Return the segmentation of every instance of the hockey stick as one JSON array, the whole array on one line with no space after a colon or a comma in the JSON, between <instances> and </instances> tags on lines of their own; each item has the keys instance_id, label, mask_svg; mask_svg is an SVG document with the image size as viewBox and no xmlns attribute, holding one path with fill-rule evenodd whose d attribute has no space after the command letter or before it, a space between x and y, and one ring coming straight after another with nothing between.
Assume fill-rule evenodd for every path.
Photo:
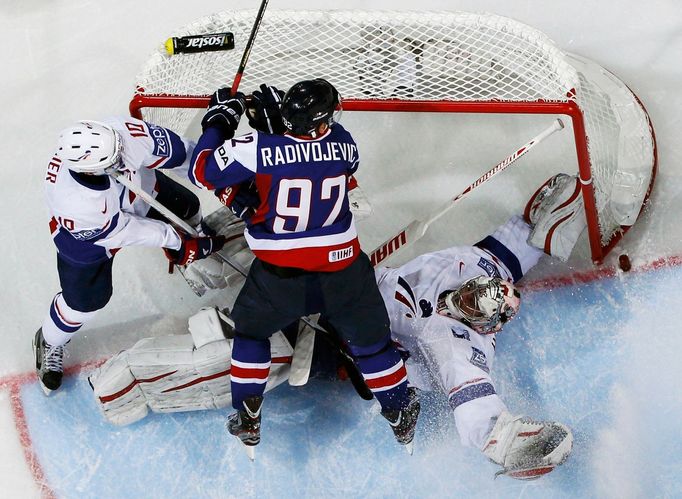
<instances>
[{"instance_id":1,"label":"hockey stick","mask_svg":"<svg viewBox=\"0 0 682 499\"><path fill-rule=\"evenodd\" d=\"M231 95L235 95L240 83L257 34L259 28L263 18L265 10L269 0L262 0L261 4L244 51L242 57L241 61L231 87Z\"/></svg>"},{"instance_id":2,"label":"hockey stick","mask_svg":"<svg viewBox=\"0 0 682 499\"><path fill-rule=\"evenodd\" d=\"M315 336L315 329L308 327L303 327L298 333L292 357L288 382L292 386L301 386L306 384L309 378L312 361Z\"/></svg>"},{"instance_id":3,"label":"hockey stick","mask_svg":"<svg viewBox=\"0 0 682 499\"><path fill-rule=\"evenodd\" d=\"M289 380L290 385L297 386L304 385L308 380L314 340L314 331L318 331L324 334L332 335L324 329L304 316L301 320L311 328L303 328L299 335L292 360L292 370ZM199 236L198 232L192 227L142 189L137 187L125 174L110 167L106 172L150 205L170 221L192 236ZM218 252L213 253L243 276L247 276L247 269ZM298 347L298 341L302 341L301 351L297 353ZM350 366L346 366L347 371L353 370ZM358 380L354 380L354 387ZM360 373L356 374L362 379ZM297 364L293 366L294 360Z\"/></svg>"},{"instance_id":4,"label":"hockey stick","mask_svg":"<svg viewBox=\"0 0 682 499\"><path fill-rule=\"evenodd\" d=\"M446 213L459 201L473 190L499 173L518 160L534 147L554 133L564 128L564 124L560 119L556 119L549 127L525 144L484 174L471 184L467 188L429 216L426 220L414 220L397 234L389 239L374 250L370 255L371 263L375 267L404 247L412 244L422 237L430 225Z\"/></svg>"}]
</instances>

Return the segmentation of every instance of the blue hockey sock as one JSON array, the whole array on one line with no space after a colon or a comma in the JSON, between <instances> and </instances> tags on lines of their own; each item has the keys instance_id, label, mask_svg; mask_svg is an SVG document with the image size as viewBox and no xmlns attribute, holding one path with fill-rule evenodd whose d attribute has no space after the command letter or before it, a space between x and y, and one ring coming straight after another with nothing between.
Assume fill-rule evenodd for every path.
<instances>
[{"instance_id":1,"label":"blue hockey sock","mask_svg":"<svg viewBox=\"0 0 682 499\"><path fill-rule=\"evenodd\" d=\"M231 360L231 379L232 407L238 410L243 410L243 400L250 396L263 394L269 375L271 360L270 339L261 340L250 338L237 334L234 339Z\"/></svg>"},{"instance_id":2,"label":"blue hockey sock","mask_svg":"<svg viewBox=\"0 0 682 499\"><path fill-rule=\"evenodd\" d=\"M397 410L406 407L408 402L407 387L407 372L403 361L399 353L387 337L387 338L376 344L364 347L350 345L350 349L368 386L380 404L383 410Z\"/></svg>"}]
</instances>

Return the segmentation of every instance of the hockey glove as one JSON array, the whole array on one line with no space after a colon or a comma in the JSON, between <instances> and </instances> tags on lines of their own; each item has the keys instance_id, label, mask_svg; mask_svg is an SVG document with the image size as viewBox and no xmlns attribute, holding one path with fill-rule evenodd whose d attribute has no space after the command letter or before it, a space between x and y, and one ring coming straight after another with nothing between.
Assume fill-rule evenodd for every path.
<instances>
[{"instance_id":1,"label":"hockey glove","mask_svg":"<svg viewBox=\"0 0 682 499\"><path fill-rule=\"evenodd\" d=\"M283 134L286 130L282 122L280 107L282 99L285 93L272 86L262 84L259 90L253 92L252 98L248 103L247 113L249 124L253 129L270 134Z\"/></svg>"},{"instance_id":2,"label":"hockey glove","mask_svg":"<svg viewBox=\"0 0 682 499\"><path fill-rule=\"evenodd\" d=\"M234 215L245 221L249 219L256 211L260 203L258 192L254 181L248 181L241 184L217 190L215 193L223 205L229 208Z\"/></svg>"},{"instance_id":3,"label":"hockey glove","mask_svg":"<svg viewBox=\"0 0 682 499\"><path fill-rule=\"evenodd\" d=\"M221 88L212 95L210 100L208 109L201 122L202 130L205 131L209 128L218 128L225 140L229 139L233 137L239 124L241 117L245 110L245 97L243 93L238 92L232 97L229 88Z\"/></svg>"},{"instance_id":4,"label":"hockey glove","mask_svg":"<svg viewBox=\"0 0 682 499\"><path fill-rule=\"evenodd\" d=\"M189 236L183 233L179 233L181 240L181 247L175 250L164 248L164 252L171 263L178 265L187 265L197 260L203 259L207 257L211 254L222 249L227 240L222 236L205 236L197 237Z\"/></svg>"}]
</instances>

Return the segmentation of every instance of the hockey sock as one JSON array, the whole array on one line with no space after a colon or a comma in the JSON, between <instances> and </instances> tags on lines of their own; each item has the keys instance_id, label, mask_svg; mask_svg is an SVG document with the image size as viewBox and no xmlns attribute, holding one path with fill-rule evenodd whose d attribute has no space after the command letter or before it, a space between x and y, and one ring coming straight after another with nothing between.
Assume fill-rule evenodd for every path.
<instances>
[{"instance_id":1,"label":"hockey sock","mask_svg":"<svg viewBox=\"0 0 682 499\"><path fill-rule=\"evenodd\" d=\"M44 320L42 327L43 337L46 343L52 346L60 346L66 344L79 329L89 320L96 315L97 311L85 312L81 312L73 309L67 305L61 293L58 293L53 300L48 313Z\"/></svg>"},{"instance_id":2,"label":"hockey sock","mask_svg":"<svg viewBox=\"0 0 682 499\"><path fill-rule=\"evenodd\" d=\"M407 385L407 374L405 366L399 353L387 338L378 343L367 347L350 346L351 352L354 356L367 385L380 404L383 410L398 410L406 407L408 402Z\"/></svg>"},{"instance_id":3,"label":"hockey sock","mask_svg":"<svg viewBox=\"0 0 682 499\"><path fill-rule=\"evenodd\" d=\"M271 360L270 339L261 340L249 338L238 334L234 338L231 361L231 379L232 407L238 410L243 410L243 402L247 397L255 395L263 395L269 375Z\"/></svg>"}]
</instances>

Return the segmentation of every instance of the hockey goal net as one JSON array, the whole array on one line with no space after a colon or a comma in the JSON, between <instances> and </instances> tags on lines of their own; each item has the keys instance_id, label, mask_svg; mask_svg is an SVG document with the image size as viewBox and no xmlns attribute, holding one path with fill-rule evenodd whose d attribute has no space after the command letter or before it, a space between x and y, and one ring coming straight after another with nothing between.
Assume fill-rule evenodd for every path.
<instances>
[{"instance_id":1,"label":"hockey goal net","mask_svg":"<svg viewBox=\"0 0 682 499\"><path fill-rule=\"evenodd\" d=\"M322 76L337 87L344 99L344 110L377 111L541 114L568 115L572 125L584 197L592 259L599 264L640 214L653 185L656 168L656 148L652 124L639 100L621 80L595 63L560 50L545 34L514 20L496 15L450 12L335 11L269 11L265 14L240 87L252 90L264 82L284 89L303 79ZM178 36L226 32L234 33L235 50L168 56L161 44L138 77L137 89L130 106L131 114L183 133L217 88L232 84L256 15L254 10L224 12L202 18L172 34Z\"/></svg>"}]
</instances>

